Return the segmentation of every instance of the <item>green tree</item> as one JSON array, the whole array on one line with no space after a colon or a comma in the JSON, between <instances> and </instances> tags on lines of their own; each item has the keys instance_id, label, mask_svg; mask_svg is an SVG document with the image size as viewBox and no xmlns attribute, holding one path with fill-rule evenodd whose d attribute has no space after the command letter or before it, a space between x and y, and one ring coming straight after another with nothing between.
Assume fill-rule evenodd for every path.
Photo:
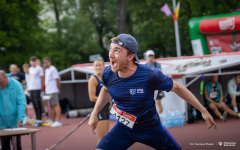
<instances>
[{"instance_id":1,"label":"green tree","mask_svg":"<svg viewBox=\"0 0 240 150\"><path fill-rule=\"evenodd\" d=\"M157 57L163 56L166 57L170 57L176 56L176 50L174 25L172 17L168 17L159 9L167 2L173 13L172 0L159 1L151 0L144 0L140 1L132 0L127 2L127 32L131 33L135 36L138 41L139 45L139 54L140 58L143 58L143 53L148 49L153 49L157 53ZM228 13L232 10L240 8L240 1L236 0L229 1L225 0L211 0L213 1L205 0L200 1L188 0L181 0L180 7L180 12L178 21L179 27L180 39L182 55L192 55L191 39L190 38L188 22L190 18L197 17L206 16L224 13Z\"/></svg>"},{"instance_id":2,"label":"green tree","mask_svg":"<svg viewBox=\"0 0 240 150\"><path fill-rule=\"evenodd\" d=\"M52 25L47 24L47 25L55 28L57 32L49 32L48 37L52 46L50 47L49 51L44 54L52 58L53 64L56 64L60 70L70 66L74 64L80 63L84 63L89 62L89 55L94 54L102 53L102 49L98 42L98 38L96 30L95 25L91 20L91 14L84 12L81 7L80 1L66 1L60 0L62 1L49 0L47 4L50 10L54 11L55 17L55 21L50 23ZM49 23L49 17L44 21Z\"/></svg>"},{"instance_id":3,"label":"green tree","mask_svg":"<svg viewBox=\"0 0 240 150\"><path fill-rule=\"evenodd\" d=\"M32 0L27 1L11 0L12 1L1 0L0 3L0 63L4 68L8 68L8 65L13 63L18 65L21 69L22 64L29 61L30 56L36 52L42 50L41 44L43 35L41 34L42 30L38 25L39 21L38 17L38 13L40 9L38 1Z\"/></svg>"},{"instance_id":4,"label":"green tree","mask_svg":"<svg viewBox=\"0 0 240 150\"><path fill-rule=\"evenodd\" d=\"M81 14L89 14L90 19L92 24L94 25L96 32L96 36L98 44L102 50L101 54L106 62L108 59L108 53L107 51L109 43L111 38L117 35L118 27L118 1L116 0L97 0L99 1L93 0L81 0L80 2L81 10Z\"/></svg>"},{"instance_id":5,"label":"green tree","mask_svg":"<svg viewBox=\"0 0 240 150\"><path fill-rule=\"evenodd\" d=\"M166 2L173 12L172 4L172 0L157 1L153 0L131 0L127 1L113 0L48 0L42 1L30 0L26 1L12 0L0 0L0 64L7 69L9 64L15 63L19 66L29 61L30 56L34 55L41 59L47 56L51 58L53 64L60 70L69 67L74 64L79 63L84 63L88 62L89 55L96 54L101 54L107 62L108 60L108 47L110 43L110 39L115 36L120 32L124 32L132 34L138 40L139 46L139 58L143 58L143 53L148 49L153 49L156 53L157 57L171 57L176 56L176 51L174 25L172 18L165 15L160 9ZM181 0L179 20L178 18L182 55L191 55L192 51L188 24L189 18L225 13L229 12L240 7L240 0L234 0L229 1L225 0L214 0L210 1L204 0L200 1L188 0ZM43 16L47 12L51 12L55 17L46 17L40 20L38 16Z\"/></svg>"},{"instance_id":6,"label":"green tree","mask_svg":"<svg viewBox=\"0 0 240 150\"><path fill-rule=\"evenodd\" d=\"M171 17L164 16L166 15L160 11L160 9L165 2L161 1L147 0L143 0L138 2L136 1L128 1L127 6L127 14L131 25L129 29L127 26L127 31L131 32L136 38L138 40L139 46L139 54L140 58L143 58L143 54L146 50L151 49L153 49L156 53L156 57L163 56L173 56L175 55L175 51L173 51L175 44L174 29L174 25Z\"/></svg>"},{"instance_id":7,"label":"green tree","mask_svg":"<svg viewBox=\"0 0 240 150\"><path fill-rule=\"evenodd\" d=\"M118 0L119 4L119 19L118 32L119 34L124 33L125 33L126 29L126 0Z\"/></svg>"}]
</instances>

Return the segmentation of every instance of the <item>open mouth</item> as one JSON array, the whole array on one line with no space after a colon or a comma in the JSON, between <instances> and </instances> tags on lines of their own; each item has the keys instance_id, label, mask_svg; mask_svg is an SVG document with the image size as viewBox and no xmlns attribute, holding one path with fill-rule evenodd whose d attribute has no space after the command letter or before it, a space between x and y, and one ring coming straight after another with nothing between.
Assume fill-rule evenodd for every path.
<instances>
[{"instance_id":1,"label":"open mouth","mask_svg":"<svg viewBox=\"0 0 240 150\"><path fill-rule=\"evenodd\" d=\"M112 68L113 66L114 68L117 64L117 62L115 61L111 61Z\"/></svg>"}]
</instances>

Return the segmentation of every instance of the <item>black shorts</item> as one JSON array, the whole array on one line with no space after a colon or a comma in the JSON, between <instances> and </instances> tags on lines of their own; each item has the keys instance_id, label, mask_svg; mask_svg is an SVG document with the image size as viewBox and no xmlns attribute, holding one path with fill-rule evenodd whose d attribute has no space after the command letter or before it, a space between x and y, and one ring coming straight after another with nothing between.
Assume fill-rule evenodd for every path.
<instances>
[{"instance_id":1,"label":"black shorts","mask_svg":"<svg viewBox=\"0 0 240 150\"><path fill-rule=\"evenodd\" d=\"M164 91L158 91L158 93L156 99L156 100L160 100L165 96L163 92Z\"/></svg>"},{"instance_id":2,"label":"black shorts","mask_svg":"<svg viewBox=\"0 0 240 150\"><path fill-rule=\"evenodd\" d=\"M240 96L236 96L236 102L239 103L240 103Z\"/></svg>"},{"instance_id":3,"label":"black shorts","mask_svg":"<svg viewBox=\"0 0 240 150\"><path fill-rule=\"evenodd\" d=\"M30 97L26 96L26 101L28 105L31 101Z\"/></svg>"},{"instance_id":4,"label":"black shorts","mask_svg":"<svg viewBox=\"0 0 240 150\"><path fill-rule=\"evenodd\" d=\"M99 113L98 116L99 121L104 120L109 120L109 108L110 104L108 102Z\"/></svg>"},{"instance_id":5,"label":"black shorts","mask_svg":"<svg viewBox=\"0 0 240 150\"><path fill-rule=\"evenodd\" d=\"M226 103L227 104L231 104L231 98L229 94L226 96L225 104ZM236 96L236 102L239 103L240 103L240 96Z\"/></svg>"}]
</instances>

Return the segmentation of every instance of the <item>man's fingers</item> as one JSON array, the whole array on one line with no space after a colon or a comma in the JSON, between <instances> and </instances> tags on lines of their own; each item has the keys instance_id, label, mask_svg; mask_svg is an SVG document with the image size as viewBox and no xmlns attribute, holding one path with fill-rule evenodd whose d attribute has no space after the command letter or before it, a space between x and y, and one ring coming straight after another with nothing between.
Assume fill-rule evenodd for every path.
<instances>
[{"instance_id":1,"label":"man's fingers","mask_svg":"<svg viewBox=\"0 0 240 150\"><path fill-rule=\"evenodd\" d=\"M92 133L95 134L96 134L94 130L96 129L98 123L98 119L97 116L94 116L91 114L88 124L90 127Z\"/></svg>"},{"instance_id":2,"label":"man's fingers","mask_svg":"<svg viewBox=\"0 0 240 150\"><path fill-rule=\"evenodd\" d=\"M95 130L95 129L94 125L91 125L90 129L91 127L91 132L95 135L96 134L94 130Z\"/></svg>"},{"instance_id":3,"label":"man's fingers","mask_svg":"<svg viewBox=\"0 0 240 150\"><path fill-rule=\"evenodd\" d=\"M206 121L205 121L209 129L210 123L208 119L207 118Z\"/></svg>"},{"instance_id":4,"label":"man's fingers","mask_svg":"<svg viewBox=\"0 0 240 150\"><path fill-rule=\"evenodd\" d=\"M207 119L206 122L207 126L208 124L208 129L210 129L213 125L216 130L216 124L213 120L209 119Z\"/></svg>"},{"instance_id":5,"label":"man's fingers","mask_svg":"<svg viewBox=\"0 0 240 150\"><path fill-rule=\"evenodd\" d=\"M92 133L95 134L95 131L94 131L96 127L96 125L90 121L89 121L88 125L89 125Z\"/></svg>"},{"instance_id":6,"label":"man's fingers","mask_svg":"<svg viewBox=\"0 0 240 150\"><path fill-rule=\"evenodd\" d=\"M215 129L217 129L216 122L215 124L214 120L210 120L210 121L213 125Z\"/></svg>"},{"instance_id":7,"label":"man's fingers","mask_svg":"<svg viewBox=\"0 0 240 150\"><path fill-rule=\"evenodd\" d=\"M213 125L214 124L208 124L208 129L210 129Z\"/></svg>"}]
</instances>

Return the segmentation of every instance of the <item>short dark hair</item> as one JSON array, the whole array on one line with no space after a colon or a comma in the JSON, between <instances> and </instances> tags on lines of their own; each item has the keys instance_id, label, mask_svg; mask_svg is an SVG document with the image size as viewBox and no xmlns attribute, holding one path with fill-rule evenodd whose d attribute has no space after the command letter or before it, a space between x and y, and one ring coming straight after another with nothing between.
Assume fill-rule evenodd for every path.
<instances>
[{"instance_id":1,"label":"short dark hair","mask_svg":"<svg viewBox=\"0 0 240 150\"><path fill-rule=\"evenodd\" d=\"M51 62L51 59L49 57L45 57L44 59L43 57L43 61L47 60L47 61Z\"/></svg>"},{"instance_id":2,"label":"short dark hair","mask_svg":"<svg viewBox=\"0 0 240 150\"><path fill-rule=\"evenodd\" d=\"M30 61L36 61L37 59L37 57L36 56L32 56L30 59Z\"/></svg>"},{"instance_id":3,"label":"short dark hair","mask_svg":"<svg viewBox=\"0 0 240 150\"><path fill-rule=\"evenodd\" d=\"M113 37L111 40L111 41L120 42L120 38L116 37Z\"/></svg>"},{"instance_id":4,"label":"short dark hair","mask_svg":"<svg viewBox=\"0 0 240 150\"><path fill-rule=\"evenodd\" d=\"M236 73L238 74L235 74L235 78L238 78L236 77L240 76L240 73Z\"/></svg>"},{"instance_id":5,"label":"short dark hair","mask_svg":"<svg viewBox=\"0 0 240 150\"><path fill-rule=\"evenodd\" d=\"M23 64L23 67L27 67L30 68L30 65L28 64Z\"/></svg>"}]
</instances>

